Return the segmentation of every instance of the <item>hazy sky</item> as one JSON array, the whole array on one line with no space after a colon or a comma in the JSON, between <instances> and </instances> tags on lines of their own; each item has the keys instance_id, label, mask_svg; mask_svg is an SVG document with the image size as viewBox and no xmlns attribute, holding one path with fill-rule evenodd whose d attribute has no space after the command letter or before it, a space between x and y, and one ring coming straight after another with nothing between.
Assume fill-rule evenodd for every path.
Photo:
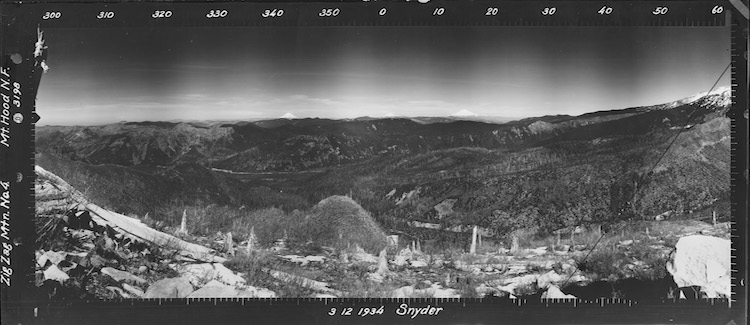
<instances>
[{"instance_id":1,"label":"hazy sky","mask_svg":"<svg viewBox=\"0 0 750 325\"><path fill-rule=\"evenodd\" d=\"M708 90L730 61L729 29L724 27L642 27L638 28L592 27L251 27L247 28L99 29L46 29L50 71L43 76L37 104L41 125L91 125L121 121L166 120L234 120L278 117L288 112L300 117L347 118L361 116L445 116L463 109L487 116L524 117L554 114L573 114L663 103ZM730 85L728 72L719 85Z\"/></svg>"}]
</instances>

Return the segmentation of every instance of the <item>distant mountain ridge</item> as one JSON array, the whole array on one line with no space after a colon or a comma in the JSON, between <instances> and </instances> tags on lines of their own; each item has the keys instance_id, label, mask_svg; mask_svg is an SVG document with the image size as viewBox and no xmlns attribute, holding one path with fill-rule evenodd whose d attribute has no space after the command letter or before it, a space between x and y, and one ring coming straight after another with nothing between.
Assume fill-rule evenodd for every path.
<instances>
[{"instance_id":1,"label":"distant mountain ridge","mask_svg":"<svg viewBox=\"0 0 750 325\"><path fill-rule=\"evenodd\" d=\"M685 116L679 116L699 104L703 115L729 106L729 92L722 88L700 97L694 96L675 102L645 107L587 113L579 116L557 115L510 121L499 124L485 121L482 117L467 115L465 119L435 117L413 118L366 118L339 120L316 118L284 118L246 122L207 124L192 122L130 122L96 126L45 126L37 128L37 150L93 164L109 163L125 166L155 165L167 166L182 162L198 162L204 165L241 172L272 170L294 171L333 166L360 161L382 155L409 152L413 153L460 147L478 147L490 149L510 149L554 141L557 136L601 136L630 124L623 132L645 132L667 122L671 128ZM597 128L592 125L613 125L614 128ZM628 123L612 122L623 119Z\"/></svg>"}]
</instances>

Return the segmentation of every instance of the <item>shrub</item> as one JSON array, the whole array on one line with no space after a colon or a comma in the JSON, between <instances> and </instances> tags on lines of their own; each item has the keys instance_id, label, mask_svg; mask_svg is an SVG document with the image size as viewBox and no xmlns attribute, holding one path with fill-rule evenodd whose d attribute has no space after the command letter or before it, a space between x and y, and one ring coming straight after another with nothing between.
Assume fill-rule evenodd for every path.
<instances>
[{"instance_id":1,"label":"shrub","mask_svg":"<svg viewBox=\"0 0 750 325\"><path fill-rule=\"evenodd\" d=\"M302 235L304 239L311 240L320 244L343 248L350 244L356 244L367 251L375 253L380 251L387 246L386 234L367 212L351 198L343 196L333 196L323 200L313 208L304 224Z\"/></svg>"},{"instance_id":2,"label":"shrub","mask_svg":"<svg viewBox=\"0 0 750 325\"><path fill-rule=\"evenodd\" d=\"M580 271L595 274L600 278L605 278L613 276L617 276L620 272L620 263L626 259L625 255L619 252L617 248L611 244L601 243L587 256L578 256L574 258Z\"/></svg>"}]
</instances>

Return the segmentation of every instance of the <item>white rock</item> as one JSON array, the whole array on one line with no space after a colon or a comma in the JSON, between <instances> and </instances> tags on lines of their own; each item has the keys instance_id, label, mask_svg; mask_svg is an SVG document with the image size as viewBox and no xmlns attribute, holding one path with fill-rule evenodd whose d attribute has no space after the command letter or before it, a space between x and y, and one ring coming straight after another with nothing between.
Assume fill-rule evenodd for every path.
<instances>
[{"instance_id":1,"label":"white rock","mask_svg":"<svg viewBox=\"0 0 750 325\"><path fill-rule=\"evenodd\" d=\"M212 280L204 286L190 294L187 298L234 298L238 297L247 298L272 298L277 296L273 291L264 288L260 288L249 286L242 288L237 288L233 286L227 285L216 280Z\"/></svg>"},{"instance_id":2,"label":"white rock","mask_svg":"<svg viewBox=\"0 0 750 325\"><path fill-rule=\"evenodd\" d=\"M239 286L244 285L246 281L242 277L230 270L220 263L203 263L200 264L174 265L173 268L183 276L189 280L192 285L197 286L215 280L231 286Z\"/></svg>"},{"instance_id":3,"label":"white rock","mask_svg":"<svg viewBox=\"0 0 750 325\"><path fill-rule=\"evenodd\" d=\"M282 255L284 256L280 256L280 257L288 260L294 263L298 263L302 266L305 266L312 262L315 262L320 263L324 262L325 258L324 256L307 256L303 257L298 255Z\"/></svg>"},{"instance_id":4,"label":"white rock","mask_svg":"<svg viewBox=\"0 0 750 325\"><path fill-rule=\"evenodd\" d=\"M63 283L64 281L69 279L69 276L55 265L52 265L43 272L45 281L46 280L54 280Z\"/></svg>"},{"instance_id":5,"label":"white rock","mask_svg":"<svg viewBox=\"0 0 750 325\"><path fill-rule=\"evenodd\" d=\"M537 286L541 289L545 289L551 285L562 282L565 280L564 276L557 274L554 270L549 272L548 272L538 277L537 282Z\"/></svg>"},{"instance_id":6,"label":"white rock","mask_svg":"<svg viewBox=\"0 0 750 325\"><path fill-rule=\"evenodd\" d=\"M550 285L546 292L543 293L541 297L543 299L575 299L577 298L573 295L563 293L558 287L554 285Z\"/></svg>"},{"instance_id":7,"label":"white rock","mask_svg":"<svg viewBox=\"0 0 750 325\"><path fill-rule=\"evenodd\" d=\"M514 283L520 286L525 286L530 285L536 283L539 276L538 274L528 274L530 275L526 275L512 278L506 280L504 284Z\"/></svg>"},{"instance_id":8,"label":"white rock","mask_svg":"<svg viewBox=\"0 0 750 325\"><path fill-rule=\"evenodd\" d=\"M379 263L378 262L378 258L374 255L366 252L362 249L360 247L356 247L355 251L350 257L353 262Z\"/></svg>"},{"instance_id":9,"label":"white rock","mask_svg":"<svg viewBox=\"0 0 750 325\"><path fill-rule=\"evenodd\" d=\"M121 297L124 298L132 298L134 297L125 292L121 288L112 286L108 286L105 288L117 294Z\"/></svg>"},{"instance_id":10,"label":"white rock","mask_svg":"<svg viewBox=\"0 0 750 325\"><path fill-rule=\"evenodd\" d=\"M395 255L393 263L397 266L403 266L407 264L408 262L408 257L400 255Z\"/></svg>"},{"instance_id":11,"label":"white rock","mask_svg":"<svg viewBox=\"0 0 750 325\"><path fill-rule=\"evenodd\" d=\"M390 297L397 298L411 298L413 295L415 290L413 286L404 286L393 291L393 292Z\"/></svg>"},{"instance_id":12,"label":"white rock","mask_svg":"<svg viewBox=\"0 0 750 325\"><path fill-rule=\"evenodd\" d=\"M144 298L185 298L194 291L193 287L188 279L180 277L178 278L167 278L159 280L148 287L144 295Z\"/></svg>"},{"instance_id":13,"label":"white rock","mask_svg":"<svg viewBox=\"0 0 750 325\"><path fill-rule=\"evenodd\" d=\"M384 281L384 277L381 273L375 272L377 273L368 273L368 279L371 281L378 283L382 283Z\"/></svg>"},{"instance_id":14,"label":"white rock","mask_svg":"<svg viewBox=\"0 0 750 325\"><path fill-rule=\"evenodd\" d=\"M136 283L146 283L147 281L140 277L134 275L128 272L119 270L111 267L105 267L100 270L101 273L109 276L118 282L123 281L131 282Z\"/></svg>"},{"instance_id":15,"label":"white rock","mask_svg":"<svg viewBox=\"0 0 750 325\"><path fill-rule=\"evenodd\" d=\"M708 298L729 298L731 293L730 255L731 241L722 238L699 235L694 235L680 238L676 245L676 249L667 265L667 269L672 276L678 287L699 286Z\"/></svg>"},{"instance_id":16,"label":"white rock","mask_svg":"<svg viewBox=\"0 0 750 325\"><path fill-rule=\"evenodd\" d=\"M516 286L518 286L514 283L509 284L504 286L499 286L495 287L500 291L509 293L512 296L514 294Z\"/></svg>"},{"instance_id":17,"label":"white rock","mask_svg":"<svg viewBox=\"0 0 750 325\"><path fill-rule=\"evenodd\" d=\"M567 283L583 283L588 282L591 280L580 274L576 274L572 276L571 276Z\"/></svg>"},{"instance_id":18,"label":"white rock","mask_svg":"<svg viewBox=\"0 0 750 325\"><path fill-rule=\"evenodd\" d=\"M413 267L418 268L425 267L428 265L427 262L419 260L414 260L416 261L411 261L410 265Z\"/></svg>"},{"instance_id":19,"label":"white rock","mask_svg":"<svg viewBox=\"0 0 750 325\"><path fill-rule=\"evenodd\" d=\"M495 288L490 287L483 283L482 284L475 288L475 290L479 296L483 297L496 291L498 290Z\"/></svg>"},{"instance_id":20,"label":"white rock","mask_svg":"<svg viewBox=\"0 0 750 325\"><path fill-rule=\"evenodd\" d=\"M65 255L63 252L47 251L45 252L37 252L36 254L37 262L38 266L43 267L47 264L48 260L51 264L56 265L65 259Z\"/></svg>"},{"instance_id":21,"label":"white rock","mask_svg":"<svg viewBox=\"0 0 750 325\"><path fill-rule=\"evenodd\" d=\"M559 248L555 252L566 253L570 250L571 246L566 244L565 244L555 248Z\"/></svg>"},{"instance_id":22,"label":"white rock","mask_svg":"<svg viewBox=\"0 0 750 325\"><path fill-rule=\"evenodd\" d=\"M276 293L268 289L264 288L260 288L251 286L247 286L245 289L239 292L238 297L242 297L263 298L273 298L277 297Z\"/></svg>"},{"instance_id":23,"label":"white rock","mask_svg":"<svg viewBox=\"0 0 750 325\"><path fill-rule=\"evenodd\" d=\"M227 285L215 280L212 280L202 287L188 295L188 298L233 298L238 296L238 290L232 286Z\"/></svg>"},{"instance_id":24,"label":"white rock","mask_svg":"<svg viewBox=\"0 0 750 325\"><path fill-rule=\"evenodd\" d=\"M530 274L526 275L512 278L505 281L506 286L499 286L497 290L508 292L511 294L519 294L518 289L527 289L525 290L521 290L522 292L531 291L536 291L536 285L539 274Z\"/></svg>"},{"instance_id":25,"label":"white rock","mask_svg":"<svg viewBox=\"0 0 750 325\"><path fill-rule=\"evenodd\" d=\"M330 294L319 293L321 294L315 294L314 298L322 298L324 299L337 298L337 296Z\"/></svg>"},{"instance_id":26,"label":"white rock","mask_svg":"<svg viewBox=\"0 0 750 325\"><path fill-rule=\"evenodd\" d=\"M449 288L445 289L444 289L438 284L433 284L431 288L427 289L427 292L431 294L433 298L460 298L460 295L457 290Z\"/></svg>"},{"instance_id":27,"label":"white rock","mask_svg":"<svg viewBox=\"0 0 750 325\"><path fill-rule=\"evenodd\" d=\"M393 291L391 297L396 298L428 297L439 298L459 298L460 296L457 291L458 290L447 288L449 289L444 289L438 284L432 284L431 287L424 289L417 289L413 286L405 286L400 288Z\"/></svg>"},{"instance_id":28,"label":"white rock","mask_svg":"<svg viewBox=\"0 0 750 325\"><path fill-rule=\"evenodd\" d=\"M144 293L143 290L140 289L136 287L126 283L123 283L122 286L127 292L139 298L143 297Z\"/></svg>"}]
</instances>

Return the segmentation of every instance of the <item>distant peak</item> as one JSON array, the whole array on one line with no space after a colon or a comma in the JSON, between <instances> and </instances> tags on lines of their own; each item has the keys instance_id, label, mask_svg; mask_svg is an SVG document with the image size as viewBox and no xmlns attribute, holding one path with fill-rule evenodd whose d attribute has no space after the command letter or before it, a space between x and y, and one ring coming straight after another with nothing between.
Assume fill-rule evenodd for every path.
<instances>
[{"instance_id":1,"label":"distant peak","mask_svg":"<svg viewBox=\"0 0 750 325\"><path fill-rule=\"evenodd\" d=\"M709 92L700 92L688 97L669 103L660 106L663 108L673 108L682 105L696 103L700 103L702 107L706 104L718 107L728 107L731 103L731 86L723 86L715 88Z\"/></svg>"},{"instance_id":2,"label":"distant peak","mask_svg":"<svg viewBox=\"0 0 750 325\"><path fill-rule=\"evenodd\" d=\"M393 113L388 113L384 115L384 117L393 118L391 117L395 117L397 116Z\"/></svg>"},{"instance_id":3,"label":"distant peak","mask_svg":"<svg viewBox=\"0 0 750 325\"><path fill-rule=\"evenodd\" d=\"M285 113L284 115L280 116L280 118L285 119L295 119L299 118L297 117L291 113Z\"/></svg>"},{"instance_id":4,"label":"distant peak","mask_svg":"<svg viewBox=\"0 0 750 325\"><path fill-rule=\"evenodd\" d=\"M449 116L460 117L476 117L480 115L465 109L463 109Z\"/></svg>"}]
</instances>

